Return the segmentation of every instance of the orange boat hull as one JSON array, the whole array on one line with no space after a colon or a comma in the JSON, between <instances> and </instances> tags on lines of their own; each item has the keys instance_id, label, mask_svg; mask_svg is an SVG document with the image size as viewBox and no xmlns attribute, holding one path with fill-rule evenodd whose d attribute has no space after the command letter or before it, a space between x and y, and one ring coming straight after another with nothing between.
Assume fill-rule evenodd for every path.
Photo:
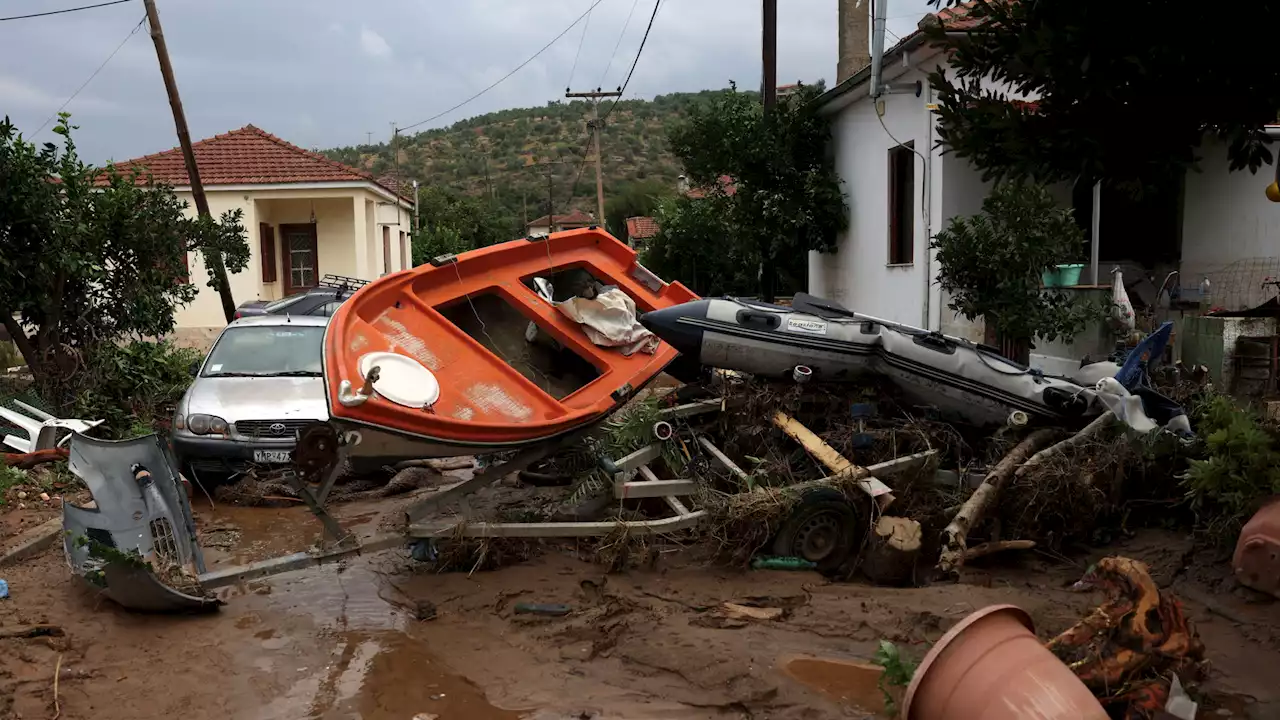
<instances>
[{"instance_id":1,"label":"orange boat hull","mask_svg":"<svg viewBox=\"0 0 1280 720\"><path fill-rule=\"evenodd\" d=\"M587 228L487 247L381 278L356 292L334 315L325 336L324 371L331 422L341 430L358 430L361 441L350 450L352 456L385 459L443 456L517 448L563 436L597 422L660 373L679 353L663 342L651 355L640 351L625 357L619 349L594 345L579 325L534 291L533 278L588 274L600 283L616 286L635 302L638 314L679 304L697 297L680 283L665 284L636 262L636 252L601 229ZM397 404L376 393L360 404L344 404L339 394L344 380L358 389L364 381L358 363L366 353L387 351L410 357L432 372L439 385L439 397L428 409ZM537 348L520 344L529 321L558 353L573 353L567 364L595 378L566 391L557 384L558 369L540 370L526 357ZM519 339L510 331L519 324Z\"/></svg>"}]
</instances>

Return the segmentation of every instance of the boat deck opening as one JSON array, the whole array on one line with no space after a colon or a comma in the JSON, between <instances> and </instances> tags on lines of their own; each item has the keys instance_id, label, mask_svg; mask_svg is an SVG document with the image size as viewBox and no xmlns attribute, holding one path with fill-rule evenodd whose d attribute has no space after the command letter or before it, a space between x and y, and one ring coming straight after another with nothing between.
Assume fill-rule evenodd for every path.
<instances>
[{"instance_id":1,"label":"boat deck opening","mask_svg":"<svg viewBox=\"0 0 1280 720\"><path fill-rule=\"evenodd\" d=\"M487 293L462 299L436 309L453 324L549 395L558 400L572 394L600 376L600 370L573 351L554 342L545 330L540 328L533 342L526 339L531 321L515 307L497 294Z\"/></svg>"}]
</instances>

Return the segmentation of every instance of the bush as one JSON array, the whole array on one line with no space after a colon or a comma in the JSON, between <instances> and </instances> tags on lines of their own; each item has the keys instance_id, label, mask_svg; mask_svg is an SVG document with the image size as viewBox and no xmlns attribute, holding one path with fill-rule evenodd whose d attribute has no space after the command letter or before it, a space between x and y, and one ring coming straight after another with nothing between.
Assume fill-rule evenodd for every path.
<instances>
[{"instance_id":1,"label":"bush","mask_svg":"<svg viewBox=\"0 0 1280 720\"><path fill-rule=\"evenodd\" d=\"M201 359L201 352L188 348L179 348L168 342L149 342L137 341L122 345L106 344L97 347L85 357L86 382L75 403L76 416L85 419L102 419L106 421L99 431L100 435L111 437L127 437L145 433L149 430L166 431L177 403L192 381L190 366Z\"/></svg>"},{"instance_id":2,"label":"bush","mask_svg":"<svg viewBox=\"0 0 1280 720\"><path fill-rule=\"evenodd\" d=\"M1191 460L1189 470L1180 477L1191 508L1196 515L1198 528L1215 544L1230 545L1235 542L1242 526L1268 497L1280 492L1280 450L1272 433L1252 410L1240 407L1228 396L1214 393L1207 396L1192 409L1195 426L1203 440L1203 458Z\"/></svg>"}]
</instances>

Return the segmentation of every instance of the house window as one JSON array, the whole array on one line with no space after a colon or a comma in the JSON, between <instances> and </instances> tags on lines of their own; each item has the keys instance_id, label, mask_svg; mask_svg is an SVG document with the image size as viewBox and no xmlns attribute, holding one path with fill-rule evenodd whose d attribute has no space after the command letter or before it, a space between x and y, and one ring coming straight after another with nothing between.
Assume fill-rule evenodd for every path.
<instances>
[{"instance_id":1,"label":"house window","mask_svg":"<svg viewBox=\"0 0 1280 720\"><path fill-rule=\"evenodd\" d=\"M260 223L259 231L260 239L260 256L262 267L262 283L275 283L278 278L274 230L268 223Z\"/></svg>"},{"instance_id":2,"label":"house window","mask_svg":"<svg viewBox=\"0 0 1280 720\"><path fill-rule=\"evenodd\" d=\"M399 234L400 246L400 255L401 269L406 269L410 267L408 250L407 233L401 230Z\"/></svg>"},{"instance_id":3,"label":"house window","mask_svg":"<svg viewBox=\"0 0 1280 720\"><path fill-rule=\"evenodd\" d=\"M383 276L391 272L391 248L390 231L389 226L383 225L382 231Z\"/></svg>"},{"instance_id":4,"label":"house window","mask_svg":"<svg viewBox=\"0 0 1280 720\"><path fill-rule=\"evenodd\" d=\"M914 236L914 196L915 192L914 175L914 148L912 142L889 149L889 259L888 264L911 264L913 260Z\"/></svg>"},{"instance_id":5,"label":"house window","mask_svg":"<svg viewBox=\"0 0 1280 720\"><path fill-rule=\"evenodd\" d=\"M280 225L280 234L288 268L286 294L299 290L309 289L316 286L318 274L317 242L316 227L310 224Z\"/></svg>"}]
</instances>

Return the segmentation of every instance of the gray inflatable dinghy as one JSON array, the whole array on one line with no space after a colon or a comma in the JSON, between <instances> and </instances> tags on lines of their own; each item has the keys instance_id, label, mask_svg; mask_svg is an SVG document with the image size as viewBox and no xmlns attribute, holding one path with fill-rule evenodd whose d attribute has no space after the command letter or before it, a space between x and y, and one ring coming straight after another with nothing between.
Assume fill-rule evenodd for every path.
<instances>
[{"instance_id":1,"label":"gray inflatable dinghy","mask_svg":"<svg viewBox=\"0 0 1280 720\"><path fill-rule=\"evenodd\" d=\"M775 378L792 377L798 365L811 370L814 381L848 381L871 374L886 376L915 404L937 407L941 414L981 425L1005 423L1013 410L1025 411L1034 420L1076 425L1104 410L1094 391L1063 378L1048 376L1000 356L996 349L958 338L852 312L831 301L798 292L790 307L729 298L702 299L642 315L641 324L688 356L707 366Z\"/></svg>"}]
</instances>

